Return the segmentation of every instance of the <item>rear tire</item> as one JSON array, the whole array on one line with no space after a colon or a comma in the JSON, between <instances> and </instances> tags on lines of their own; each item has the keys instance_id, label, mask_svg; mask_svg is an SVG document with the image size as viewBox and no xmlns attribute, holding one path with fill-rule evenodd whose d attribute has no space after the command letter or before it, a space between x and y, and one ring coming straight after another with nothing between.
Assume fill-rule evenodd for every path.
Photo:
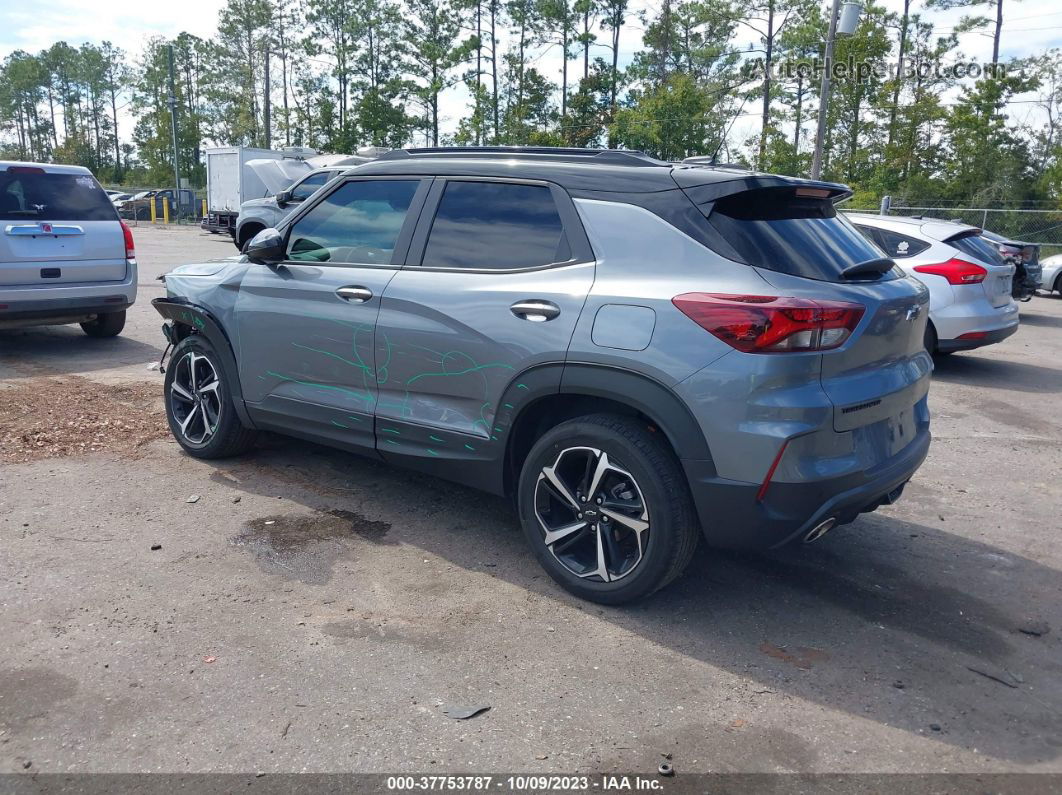
<instances>
[{"instance_id":1,"label":"rear tire","mask_svg":"<svg viewBox=\"0 0 1062 795\"><path fill-rule=\"evenodd\" d=\"M113 337L119 335L122 331L126 322L126 310L98 314L95 320L81 323L80 326L89 337L100 338Z\"/></svg>"},{"instance_id":2,"label":"rear tire","mask_svg":"<svg viewBox=\"0 0 1062 795\"><path fill-rule=\"evenodd\" d=\"M924 346L927 352L931 355L937 355L938 353L937 347L938 339L935 329L931 321L927 321L924 334Z\"/></svg>"},{"instance_id":3,"label":"rear tire","mask_svg":"<svg viewBox=\"0 0 1062 795\"><path fill-rule=\"evenodd\" d=\"M701 535L686 479L675 457L659 433L652 432L643 421L619 415L597 414L566 421L548 431L535 443L524 462L518 483L518 506L523 531L541 565L559 585L579 597L597 603L615 605L643 598L675 580L688 565Z\"/></svg>"},{"instance_id":4,"label":"rear tire","mask_svg":"<svg viewBox=\"0 0 1062 795\"><path fill-rule=\"evenodd\" d=\"M200 335L194 334L179 342L170 358L165 377L165 405L168 424L176 440L188 454L200 459L217 459L241 454L253 446L257 433L243 425L237 413L219 357L212 344Z\"/></svg>"}]
</instances>

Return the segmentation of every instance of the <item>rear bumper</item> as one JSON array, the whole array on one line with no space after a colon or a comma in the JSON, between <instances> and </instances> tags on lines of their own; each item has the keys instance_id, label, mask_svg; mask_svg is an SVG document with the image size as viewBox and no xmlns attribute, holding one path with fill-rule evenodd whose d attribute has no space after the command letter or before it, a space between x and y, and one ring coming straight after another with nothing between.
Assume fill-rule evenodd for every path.
<instances>
[{"instance_id":1,"label":"rear bumper","mask_svg":"<svg viewBox=\"0 0 1062 795\"><path fill-rule=\"evenodd\" d=\"M81 284L59 284L52 286L33 285L12 287L0 287L0 326L13 327L24 323L30 325L76 322L97 314L121 311L134 304L137 293L137 268L135 263L130 263L124 281Z\"/></svg>"},{"instance_id":2,"label":"rear bumper","mask_svg":"<svg viewBox=\"0 0 1062 795\"><path fill-rule=\"evenodd\" d=\"M903 450L874 469L823 480L801 483L772 483L763 502L756 500L760 484L726 480L717 476L711 462L686 460L682 461L706 539L713 546L734 549L767 549L781 546L804 536L823 521L833 518L840 524L851 522L861 513L892 501L925 459L930 444L931 434L927 423L920 426L917 434Z\"/></svg>"},{"instance_id":3,"label":"rear bumper","mask_svg":"<svg viewBox=\"0 0 1062 795\"><path fill-rule=\"evenodd\" d=\"M965 339L938 339L937 350L944 353L973 349L1000 342L1016 332L1019 325L1016 321L1013 325L1004 328L981 332L972 332L978 334L984 334L975 338Z\"/></svg>"}]
</instances>

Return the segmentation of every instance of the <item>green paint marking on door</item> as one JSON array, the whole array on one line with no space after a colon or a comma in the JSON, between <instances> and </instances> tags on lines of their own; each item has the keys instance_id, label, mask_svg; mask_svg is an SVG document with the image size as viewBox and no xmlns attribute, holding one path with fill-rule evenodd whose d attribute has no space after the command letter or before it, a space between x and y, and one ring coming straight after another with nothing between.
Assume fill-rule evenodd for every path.
<instances>
[{"instance_id":1,"label":"green paint marking on door","mask_svg":"<svg viewBox=\"0 0 1062 795\"><path fill-rule=\"evenodd\" d=\"M445 443L445 440L433 435L429 435L429 439L433 440L433 441L441 443Z\"/></svg>"},{"instance_id":2,"label":"green paint marking on door","mask_svg":"<svg viewBox=\"0 0 1062 795\"><path fill-rule=\"evenodd\" d=\"M429 448L426 448L427 452L431 455L435 457L439 457L439 453Z\"/></svg>"},{"instance_id":3,"label":"green paint marking on door","mask_svg":"<svg viewBox=\"0 0 1062 795\"><path fill-rule=\"evenodd\" d=\"M346 429L350 427L346 425L336 421L337 420L331 420L331 423L336 426L342 428Z\"/></svg>"},{"instance_id":4,"label":"green paint marking on door","mask_svg":"<svg viewBox=\"0 0 1062 795\"><path fill-rule=\"evenodd\" d=\"M391 428L380 428L380 433L388 433L396 435L401 435L401 432L399 430Z\"/></svg>"}]
</instances>

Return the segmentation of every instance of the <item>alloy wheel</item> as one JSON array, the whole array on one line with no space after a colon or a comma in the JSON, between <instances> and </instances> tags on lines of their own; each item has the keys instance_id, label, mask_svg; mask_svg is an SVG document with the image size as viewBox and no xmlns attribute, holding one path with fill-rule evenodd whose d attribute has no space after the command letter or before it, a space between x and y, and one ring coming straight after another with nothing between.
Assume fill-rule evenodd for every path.
<instances>
[{"instance_id":1,"label":"alloy wheel","mask_svg":"<svg viewBox=\"0 0 1062 795\"><path fill-rule=\"evenodd\" d=\"M641 563L649 538L649 512L642 491L631 474L600 449L589 447L572 447L561 451L551 465L544 466L536 481L534 500L536 518L543 532L543 542L562 566L578 577L608 583L628 576Z\"/></svg>"},{"instance_id":2,"label":"alloy wheel","mask_svg":"<svg viewBox=\"0 0 1062 795\"><path fill-rule=\"evenodd\" d=\"M170 389L170 407L180 433L185 440L194 445L202 445L209 441L218 428L221 412L220 380L212 363L207 357L190 351L174 364L174 375Z\"/></svg>"}]
</instances>

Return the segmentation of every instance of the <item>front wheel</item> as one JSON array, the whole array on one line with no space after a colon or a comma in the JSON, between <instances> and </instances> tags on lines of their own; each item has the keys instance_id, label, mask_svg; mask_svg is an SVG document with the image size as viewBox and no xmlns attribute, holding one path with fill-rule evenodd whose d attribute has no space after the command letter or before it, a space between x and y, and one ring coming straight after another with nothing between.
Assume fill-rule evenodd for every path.
<instances>
[{"instance_id":1,"label":"front wheel","mask_svg":"<svg viewBox=\"0 0 1062 795\"><path fill-rule=\"evenodd\" d=\"M671 450L656 432L637 419L601 413L564 422L543 435L528 454L520 474L518 502L522 528L541 565L563 587L581 598L605 604L619 604L645 597L678 577L689 563L701 534L685 478Z\"/></svg>"},{"instance_id":2,"label":"front wheel","mask_svg":"<svg viewBox=\"0 0 1062 795\"><path fill-rule=\"evenodd\" d=\"M177 345L170 360L165 379L165 401L168 424L176 440L186 452L197 458L212 459L238 455L253 446L256 433L242 424L238 416L216 352L210 342L199 335L190 335Z\"/></svg>"}]
</instances>

